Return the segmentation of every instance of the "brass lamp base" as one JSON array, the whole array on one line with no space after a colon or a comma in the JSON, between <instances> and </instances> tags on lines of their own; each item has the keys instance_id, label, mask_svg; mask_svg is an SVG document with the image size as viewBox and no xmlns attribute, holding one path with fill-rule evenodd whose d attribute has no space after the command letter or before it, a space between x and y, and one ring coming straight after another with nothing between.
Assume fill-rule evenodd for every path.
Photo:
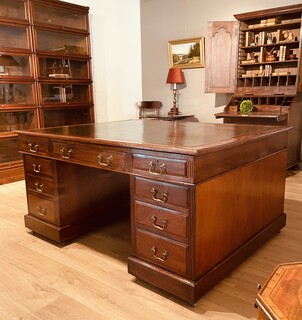
<instances>
[{"instance_id":1,"label":"brass lamp base","mask_svg":"<svg viewBox=\"0 0 302 320\"><path fill-rule=\"evenodd\" d=\"M168 115L173 115L171 116L179 115L179 109L176 107L172 107L168 113Z\"/></svg>"},{"instance_id":2,"label":"brass lamp base","mask_svg":"<svg viewBox=\"0 0 302 320\"><path fill-rule=\"evenodd\" d=\"M176 107L177 103L177 99L176 95L177 91L176 88L173 88L173 106L168 113L168 115L173 115L171 116L179 115L179 109Z\"/></svg>"}]
</instances>

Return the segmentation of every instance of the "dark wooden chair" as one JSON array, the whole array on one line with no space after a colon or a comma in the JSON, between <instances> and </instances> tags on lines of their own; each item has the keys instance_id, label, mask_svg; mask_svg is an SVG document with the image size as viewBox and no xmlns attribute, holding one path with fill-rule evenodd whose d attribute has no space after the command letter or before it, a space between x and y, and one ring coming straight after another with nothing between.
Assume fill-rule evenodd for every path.
<instances>
[{"instance_id":1,"label":"dark wooden chair","mask_svg":"<svg viewBox=\"0 0 302 320\"><path fill-rule=\"evenodd\" d=\"M140 119L150 117L159 117L159 110L162 106L162 102L158 101L141 101L136 104L139 109L139 117Z\"/></svg>"}]
</instances>

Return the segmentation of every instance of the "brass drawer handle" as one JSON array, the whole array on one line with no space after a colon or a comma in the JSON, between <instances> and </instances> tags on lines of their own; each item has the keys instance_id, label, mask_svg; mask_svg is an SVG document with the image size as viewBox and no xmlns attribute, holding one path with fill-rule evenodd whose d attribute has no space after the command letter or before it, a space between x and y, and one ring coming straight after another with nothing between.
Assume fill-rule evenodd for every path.
<instances>
[{"instance_id":1,"label":"brass drawer handle","mask_svg":"<svg viewBox=\"0 0 302 320\"><path fill-rule=\"evenodd\" d=\"M38 214L43 216L47 215L47 208L43 208L40 206L38 206L37 209Z\"/></svg>"},{"instance_id":2,"label":"brass drawer handle","mask_svg":"<svg viewBox=\"0 0 302 320\"><path fill-rule=\"evenodd\" d=\"M158 260L162 262L166 261L168 256L168 251L166 251L166 250L161 253L162 257L160 257L156 255L158 250L157 249L157 248L153 246L151 249L152 254L153 252L153 257Z\"/></svg>"},{"instance_id":3,"label":"brass drawer handle","mask_svg":"<svg viewBox=\"0 0 302 320\"><path fill-rule=\"evenodd\" d=\"M63 149L59 150L61 151L61 154L62 158L66 159L70 159L71 155L71 153L74 151L70 148L67 152L66 149L61 148Z\"/></svg>"},{"instance_id":4,"label":"brass drawer handle","mask_svg":"<svg viewBox=\"0 0 302 320\"><path fill-rule=\"evenodd\" d=\"M151 218L154 227L160 230L163 230L167 228L168 220L166 219L161 220L161 223L162 225L157 224L157 222L158 218L154 215L152 215Z\"/></svg>"},{"instance_id":5,"label":"brass drawer handle","mask_svg":"<svg viewBox=\"0 0 302 320\"><path fill-rule=\"evenodd\" d=\"M39 192L43 192L43 186L44 188L43 184L38 183L40 182L36 182L35 185L36 190Z\"/></svg>"},{"instance_id":6,"label":"brass drawer handle","mask_svg":"<svg viewBox=\"0 0 302 320\"><path fill-rule=\"evenodd\" d=\"M39 173L41 172L41 165L33 164L33 168L34 172Z\"/></svg>"},{"instance_id":7,"label":"brass drawer handle","mask_svg":"<svg viewBox=\"0 0 302 320\"><path fill-rule=\"evenodd\" d=\"M106 159L106 161L104 161L104 158L102 154L99 154L98 156L99 160L98 161L99 165L104 166L109 166L109 165L112 161L113 160L113 156L111 155L109 155Z\"/></svg>"},{"instance_id":8,"label":"brass drawer handle","mask_svg":"<svg viewBox=\"0 0 302 320\"><path fill-rule=\"evenodd\" d=\"M149 173L153 175L160 175L166 172L166 169L167 167L165 163L162 163L159 167L160 172L159 170L159 172L155 172L156 164L151 161L150 161L148 165L149 167Z\"/></svg>"},{"instance_id":9,"label":"brass drawer handle","mask_svg":"<svg viewBox=\"0 0 302 320\"><path fill-rule=\"evenodd\" d=\"M157 196L158 190L157 190L154 188L153 188L150 190L152 194L152 199L158 202L159 202L165 203L166 202L168 198L168 194L167 192L163 192L162 195L163 199L157 198Z\"/></svg>"},{"instance_id":10,"label":"brass drawer handle","mask_svg":"<svg viewBox=\"0 0 302 320\"><path fill-rule=\"evenodd\" d=\"M38 153L39 148L39 144L28 143L29 148L30 152L36 153L37 151Z\"/></svg>"}]
</instances>

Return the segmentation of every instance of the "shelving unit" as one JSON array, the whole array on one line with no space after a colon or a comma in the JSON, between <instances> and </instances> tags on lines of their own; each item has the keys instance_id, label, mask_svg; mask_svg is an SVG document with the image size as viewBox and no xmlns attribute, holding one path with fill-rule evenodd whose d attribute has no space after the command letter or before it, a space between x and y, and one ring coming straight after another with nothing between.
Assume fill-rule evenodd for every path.
<instances>
[{"instance_id":1,"label":"shelving unit","mask_svg":"<svg viewBox=\"0 0 302 320\"><path fill-rule=\"evenodd\" d=\"M294 5L234 15L239 22L238 47L236 86L235 93L225 108L223 112L215 114L215 118L222 118L225 123L265 124L270 125L287 125L293 127L289 134L288 147L288 167L292 167L300 160L302 129L302 99L301 94L302 90L301 71L301 22L302 4ZM240 102L249 98L254 104L253 112L247 116L239 113Z\"/></svg>"},{"instance_id":2,"label":"shelving unit","mask_svg":"<svg viewBox=\"0 0 302 320\"><path fill-rule=\"evenodd\" d=\"M261 91L267 87L272 92L279 93L281 89L285 92L296 92L297 88L298 73L297 75L300 40L301 16L301 12L295 12L290 14L276 16L276 17L265 19L261 17L249 20L244 20L240 22L238 75L238 88L237 92L249 92L250 88L261 87ZM242 19L241 15L234 15L238 20Z\"/></svg>"},{"instance_id":3,"label":"shelving unit","mask_svg":"<svg viewBox=\"0 0 302 320\"><path fill-rule=\"evenodd\" d=\"M37 99L35 86L33 62L33 49L31 43L29 13L29 2L25 0L21 1L15 0L1 1L0 14L0 183L5 183L23 178L23 163L21 154L18 151L20 146L14 130L21 129L30 129L38 126L38 118Z\"/></svg>"},{"instance_id":4,"label":"shelving unit","mask_svg":"<svg viewBox=\"0 0 302 320\"><path fill-rule=\"evenodd\" d=\"M24 177L23 162L19 152L19 145L15 131L16 130L94 122L89 23L88 16L89 8L56 0L2 0L0 10L0 153L0 184L19 180Z\"/></svg>"},{"instance_id":5,"label":"shelving unit","mask_svg":"<svg viewBox=\"0 0 302 320\"><path fill-rule=\"evenodd\" d=\"M37 79L37 91L39 99L41 126L45 127L54 126L94 122L93 107L93 101L91 67L90 63L91 59L88 13L88 8L58 1L32 0L32 11L34 48L36 55Z\"/></svg>"}]
</instances>

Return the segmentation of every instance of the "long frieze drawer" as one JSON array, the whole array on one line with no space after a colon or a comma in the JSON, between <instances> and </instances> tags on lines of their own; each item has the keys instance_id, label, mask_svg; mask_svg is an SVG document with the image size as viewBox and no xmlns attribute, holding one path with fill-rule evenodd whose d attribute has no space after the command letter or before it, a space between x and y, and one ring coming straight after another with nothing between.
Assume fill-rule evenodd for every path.
<instances>
[{"instance_id":1,"label":"long frieze drawer","mask_svg":"<svg viewBox=\"0 0 302 320\"><path fill-rule=\"evenodd\" d=\"M55 223L56 222L55 213L55 204L53 201L28 193L28 207L29 213L42 219L45 220Z\"/></svg>"},{"instance_id":2,"label":"long frieze drawer","mask_svg":"<svg viewBox=\"0 0 302 320\"><path fill-rule=\"evenodd\" d=\"M171 176L181 178L190 178L190 163L186 157L180 155L176 155L172 158L160 157L160 155L153 156L144 154L134 153L132 160L132 167L134 171L142 171L151 177L169 177Z\"/></svg>"},{"instance_id":3,"label":"long frieze drawer","mask_svg":"<svg viewBox=\"0 0 302 320\"><path fill-rule=\"evenodd\" d=\"M44 175L53 176L53 171L54 173L53 166L53 161L48 159L38 157L34 156L26 155L24 159L24 164L25 168L28 173L33 173L36 175Z\"/></svg>"},{"instance_id":4,"label":"long frieze drawer","mask_svg":"<svg viewBox=\"0 0 302 320\"><path fill-rule=\"evenodd\" d=\"M136 226L146 227L153 231L166 236L173 236L180 237L186 239L187 237L188 215L176 211L145 203L136 200L135 203L134 215L134 219Z\"/></svg>"},{"instance_id":5,"label":"long frieze drawer","mask_svg":"<svg viewBox=\"0 0 302 320\"><path fill-rule=\"evenodd\" d=\"M135 195L143 197L149 200L155 204L163 204L175 206L177 207L188 208L188 198L189 188L187 187L177 185L138 177L135 177Z\"/></svg>"},{"instance_id":6,"label":"long frieze drawer","mask_svg":"<svg viewBox=\"0 0 302 320\"><path fill-rule=\"evenodd\" d=\"M53 180L45 179L33 175L29 175L29 173L26 177L26 185L28 190L30 190L43 194L53 196L54 194L54 185Z\"/></svg>"},{"instance_id":7,"label":"long frieze drawer","mask_svg":"<svg viewBox=\"0 0 302 320\"><path fill-rule=\"evenodd\" d=\"M127 153L122 150L118 148L114 149L103 147L85 145L77 144L69 144L58 142L53 142L53 153L56 158L67 160L74 161L86 164L89 164L105 169L108 167L108 169L116 167L127 167Z\"/></svg>"},{"instance_id":8,"label":"long frieze drawer","mask_svg":"<svg viewBox=\"0 0 302 320\"><path fill-rule=\"evenodd\" d=\"M170 270L179 274L185 275L188 269L187 262L188 246L180 242L173 241L139 229L136 229L135 250L136 255L140 258L144 259L160 266L163 268Z\"/></svg>"},{"instance_id":9,"label":"long frieze drawer","mask_svg":"<svg viewBox=\"0 0 302 320\"><path fill-rule=\"evenodd\" d=\"M20 135L21 152L22 151L27 153L31 153L37 155L47 155L49 151L49 142L47 138L44 138L32 136L25 136Z\"/></svg>"}]
</instances>

